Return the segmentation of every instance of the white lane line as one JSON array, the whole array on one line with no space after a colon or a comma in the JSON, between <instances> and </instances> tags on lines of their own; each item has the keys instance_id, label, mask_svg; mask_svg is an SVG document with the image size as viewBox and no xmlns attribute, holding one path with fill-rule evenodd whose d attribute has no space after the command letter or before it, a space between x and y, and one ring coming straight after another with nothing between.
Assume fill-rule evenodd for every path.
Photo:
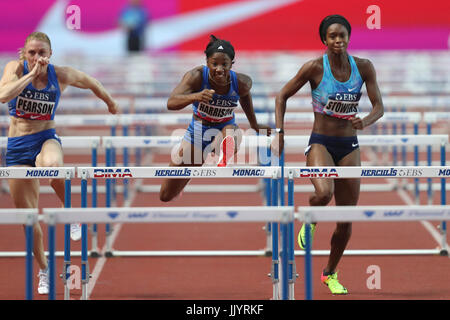
<instances>
[{"instance_id":1,"label":"white lane line","mask_svg":"<svg viewBox=\"0 0 450 320\"><path fill-rule=\"evenodd\" d=\"M420 222L424 227L431 235L435 240L438 244L440 247L442 243L442 237L439 231L435 229L435 227L428 221L420 221ZM397 192L403 201L408 205L413 205L415 204L413 199L412 198L406 191L402 189L398 189ZM448 242L446 245L447 249L449 247Z\"/></svg>"},{"instance_id":2,"label":"white lane line","mask_svg":"<svg viewBox=\"0 0 450 320\"><path fill-rule=\"evenodd\" d=\"M89 280L87 292L88 301L95 287L96 283L99 278L102 271L107 260L105 256L106 249L106 242L101 251L101 257L97 259L97 263L95 265L93 272L91 273L92 277ZM136 179L134 184L130 190L129 197L124 203L123 207L129 207L132 203L137 195L137 191L142 184L143 179ZM111 247L113 247L115 241L121 229L123 223L117 223L112 226L113 230L111 236ZM151 163L152 157L151 153L146 157L144 159L145 163Z\"/></svg>"},{"instance_id":3,"label":"white lane line","mask_svg":"<svg viewBox=\"0 0 450 320\"><path fill-rule=\"evenodd\" d=\"M402 184L398 181L399 179L388 178L386 179L392 187L397 186L396 191L399 196L404 202L405 204L410 205L415 205L413 198L402 188ZM440 248L442 244L442 237L439 231L435 229L435 227L428 221L419 221L422 225L434 239L437 243ZM366 153L371 162L375 162L379 159L373 150L369 149ZM446 248L449 248L449 244L446 242Z\"/></svg>"}]
</instances>

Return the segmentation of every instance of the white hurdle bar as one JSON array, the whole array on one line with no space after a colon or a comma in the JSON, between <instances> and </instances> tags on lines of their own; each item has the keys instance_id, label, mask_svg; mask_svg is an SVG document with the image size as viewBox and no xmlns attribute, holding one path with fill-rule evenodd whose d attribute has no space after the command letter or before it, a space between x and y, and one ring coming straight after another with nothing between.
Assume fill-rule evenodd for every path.
<instances>
[{"instance_id":1,"label":"white hurdle bar","mask_svg":"<svg viewBox=\"0 0 450 320\"><path fill-rule=\"evenodd\" d=\"M111 178L125 179L134 178L195 178L271 178L273 185L281 176L281 167L262 167L81 167L77 168L77 176L82 178L82 193L81 197L82 207L87 207L87 179L106 179L106 207L111 207ZM270 274L274 283L277 283L279 279L278 264L278 223L272 223L272 271ZM125 255L130 256L144 256L153 255L157 252L135 252L131 251L123 252L112 252L111 237L112 230L109 223L107 225L105 257ZM242 254L242 252L220 251L209 251L209 255L220 255L224 254L229 255ZM274 200L271 205L277 206L278 193L275 187L272 193ZM198 251L184 251L184 255L193 256L198 255ZM257 255L267 256L267 251L257 251ZM163 252L158 255L174 255L173 252ZM294 266L296 261L290 260L289 264ZM87 239L87 233L82 235L82 239ZM287 228L280 231L283 233L288 232ZM244 255L249 255L247 250ZM175 255L180 255L177 251ZM203 256L205 252L201 252ZM292 282L289 286L293 286Z\"/></svg>"},{"instance_id":2,"label":"white hurdle bar","mask_svg":"<svg viewBox=\"0 0 450 320\"><path fill-rule=\"evenodd\" d=\"M75 168L71 167L0 167L0 179L36 179L38 178L65 179L65 195L64 204L65 208L71 207L71 180L75 175ZM70 274L69 267L70 269L70 254L68 257L67 252L70 252L70 225L65 225L65 247L63 277L65 284L69 278ZM8 256L12 253L6 252L2 252L2 256ZM48 268L52 267L50 263ZM10 210L14 212L14 209Z\"/></svg>"},{"instance_id":3,"label":"white hurdle bar","mask_svg":"<svg viewBox=\"0 0 450 320\"><path fill-rule=\"evenodd\" d=\"M441 201L440 205L446 205L446 188L445 179L450 176L450 166L420 166L414 167L402 166L386 167L377 166L373 167L284 167L284 174L288 179L288 205L294 206L294 179L299 178L330 178L334 179L357 178L441 178ZM435 254L448 255L448 250L446 242L446 221L442 219L441 226L441 248L433 250L421 251L413 250L402 250L402 254ZM353 254L371 254L375 252L364 250L359 250ZM394 250L384 250L382 254L399 254Z\"/></svg>"},{"instance_id":4,"label":"white hurdle bar","mask_svg":"<svg viewBox=\"0 0 450 320\"><path fill-rule=\"evenodd\" d=\"M111 179L118 179L147 178L265 178L278 179L280 176L280 167L264 167L253 166L249 167L225 167L221 168L215 167L77 167L77 176L82 179L81 202L87 206L87 179L94 181L97 179L106 179L106 191L105 206L110 208L112 204ZM135 256L137 252L112 252L110 240L111 228L107 228L106 241L106 251L105 255L109 257L115 255L128 255ZM264 255L263 251L255 253L258 254ZM145 252L143 253L138 253L138 255L147 255ZM236 254L230 252L227 254ZM169 251L167 254L172 255Z\"/></svg>"},{"instance_id":5,"label":"white hurdle bar","mask_svg":"<svg viewBox=\"0 0 450 320\"><path fill-rule=\"evenodd\" d=\"M0 225L9 224L20 224L25 226L26 245L25 272L25 300L33 300L33 244L34 240L33 231L33 226L38 220L38 209L0 209Z\"/></svg>"},{"instance_id":6,"label":"white hurdle bar","mask_svg":"<svg viewBox=\"0 0 450 320\"><path fill-rule=\"evenodd\" d=\"M48 225L49 238L55 239L55 224L68 224L77 222L90 223L110 223L114 222L127 223L196 222L278 222L283 226L294 221L293 207L271 207L259 206L249 207L236 206L232 207L177 207L165 208L161 207L107 208L44 208L44 220ZM288 246L287 233L282 233L282 239L283 249L281 253L281 282L273 280L273 299L280 299L287 300L289 294L287 276L287 264ZM82 299L87 301L87 287L89 280L89 270L87 256L87 246L82 246ZM50 292L49 299L55 295L55 278L53 273L53 277L50 277ZM50 257L54 260L54 252L50 252ZM54 251L54 243L50 246ZM274 266L278 267L278 260ZM53 269L55 264L51 263ZM65 295L65 299L70 298Z\"/></svg>"},{"instance_id":7,"label":"white hurdle bar","mask_svg":"<svg viewBox=\"0 0 450 320\"><path fill-rule=\"evenodd\" d=\"M297 208L297 212L294 217L305 224L306 231L305 244L305 297L308 301L313 299L312 286L312 256L310 232L310 224L318 222L351 222L358 221L371 222L376 221L380 222L407 221L440 220L446 220L450 219L450 206L446 205L437 205L433 206L425 205L421 206L415 205L410 206L336 206L330 207L326 206L308 207L301 206Z\"/></svg>"}]
</instances>

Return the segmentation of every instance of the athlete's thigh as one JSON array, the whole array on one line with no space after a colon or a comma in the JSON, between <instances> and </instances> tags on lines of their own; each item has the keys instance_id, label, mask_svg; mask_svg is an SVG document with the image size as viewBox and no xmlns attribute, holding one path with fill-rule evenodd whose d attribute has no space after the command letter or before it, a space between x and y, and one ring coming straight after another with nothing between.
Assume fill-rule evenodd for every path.
<instances>
[{"instance_id":1,"label":"athlete's thigh","mask_svg":"<svg viewBox=\"0 0 450 320\"><path fill-rule=\"evenodd\" d=\"M57 140L53 139L47 139L43 144L40 152L36 158L36 166L41 167L58 167L63 166L63 151L61 145Z\"/></svg>"},{"instance_id":2,"label":"athlete's thigh","mask_svg":"<svg viewBox=\"0 0 450 320\"><path fill-rule=\"evenodd\" d=\"M307 155L307 159L306 163L308 167L314 167L335 166L334 162L331 156L325 146L320 144L311 144L310 149ZM333 179L327 178L310 178L311 181L317 191L323 192L327 191L332 193L334 188Z\"/></svg>"},{"instance_id":3,"label":"athlete's thigh","mask_svg":"<svg viewBox=\"0 0 450 320\"><path fill-rule=\"evenodd\" d=\"M14 203L17 208L38 208L39 192L39 188L40 186L39 179L9 179L8 182L11 196L13 199ZM11 166L11 168L16 167L31 167L27 165L18 165L16 166Z\"/></svg>"},{"instance_id":4,"label":"athlete's thigh","mask_svg":"<svg viewBox=\"0 0 450 320\"><path fill-rule=\"evenodd\" d=\"M356 205L358 201L360 192L360 178L350 178L348 179L335 179L335 197L336 205ZM356 149L350 153L343 158L339 161L338 166L361 166L360 153L360 149Z\"/></svg>"}]
</instances>

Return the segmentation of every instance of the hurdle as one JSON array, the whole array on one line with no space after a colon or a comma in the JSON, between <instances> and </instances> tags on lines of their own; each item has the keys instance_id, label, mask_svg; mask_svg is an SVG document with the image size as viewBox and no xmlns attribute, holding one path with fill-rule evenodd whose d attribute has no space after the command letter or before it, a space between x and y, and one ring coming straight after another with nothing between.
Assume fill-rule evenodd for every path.
<instances>
[{"instance_id":1,"label":"hurdle","mask_svg":"<svg viewBox=\"0 0 450 320\"><path fill-rule=\"evenodd\" d=\"M87 179L106 179L117 178L121 179L130 178L268 178L272 179L272 206L278 206L278 202L277 183L281 173L280 167L261 167L153 167L77 167L77 176L82 178L82 206L87 205ZM237 250L227 251L142 251L113 251L112 247L110 234L106 234L106 248L105 257L122 256L178 256L182 255L189 256L209 255L216 256L233 256L240 255L267 256L266 250L242 251ZM278 224L274 221L271 225L272 233L272 269L270 275L275 284L278 280ZM87 233L82 233L82 242L87 244ZM288 231L285 227L281 231L282 235ZM107 207L112 203L108 199L106 202Z\"/></svg>"},{"instance_id":2,"label":"hurdle","mask_svg":"<svg viewBox=\"0 0 450 320\"><path fill-rule=\"evenodd\" d=\"M71 207L71 180L75 175L75 168L71 167L2 167L0 170L0 179L31 179L42 178L65 179L65 200L64 207L67 208ZM65 225L65 237L64 244L65 242L63 277L64 281L66 282L70 275L69 267L70 269L70 225ZM48 260L49 258L49 268L53 267L50 262L52 254L49 247ZM5 252L3 256L7 256L14 255L14 252ZM14 211L14 209L6 209L4 210ZM28 256L28 250L27 252L27 258ZM26 296L29 296L28 292Z\"/></svg>"},{"instance_id":3,"label":"hurdle","mask_svg":"<svg viewBox=\"0 0 450 320\"><path fill-rule=\"evenodd\" d=\"M441 155L441 165L445 165L445 147L448 143L448 135L427 135L409 134L398 135L362 135L358 136L358 140L361 147L376 146L389 146L407 148L427 145L440 147ZM173 146L181 141L182 136L153 136L123 137L103 137L103 143L107 149L106 155L108 159L113 153L107 151L111 148L120 148L130 146L151 148L158 147L168 148ZM266 147L269 148L272 137L258 136L243 136L242 146ZM304 148L308 145L309 136L285 136L285 148ZM377 191L379 192L396 190L399 186L390 184L363 184L360 191ZM222 192L255 192L262 191L262 187L249 185L241 185L231 188L218 188ZM391 117L384 120L387 122L392 122L396 120L409 121L420 119L420 113L412 113L408 116L396 113L391 113ZM210 185L206 188L200 185L186 187L186 192L212 192ZM416 201L419 197L422 186L416 178L413 188L408 185L403 188L414 190ZM313 191L312 185L300 185L294 187L296 192L309 192ZM144 185L139 187L139 191L146 192L158 192L159 188ZM281 194L289 190L284 185L284 179L280 179L278 186L280 187L280 201L285 201ZM269 185L266 183L265 198L268 204L271 200ZM110 187L107 182L107 203L110 203ZM414 163L417 167L419 164L419 158L416 151ZM280 159L281 166L284 166L284 159ZM429 166L431 163L431 154L429 153ZM266 226L266 231L270 232L270 226ZM270 149L269 149L266 156L270 158ZM270 233L267 234L268 242L270 242ZM112 163L112 160L107 160L108 164ZM431 197L433 195L429 192L427 196ZM439 188L437 184L432 187ZM445 231L445 223L443 223L443 228Z\"/></svg>"},{"instance_id":4,"label":"hurdle","mask_svg":"<svg viewBox=\"0 0 450 320\"><path fill-rule=\"evenodd\" d=\"M38 220L38 209L0 209L0 224L20 224L25 225L26 247L25 270L26 268L25 277L25 300L33 300L33 226ZM1 173L3 169L0 169Z\"/></svg>"},{"instance_id":5,"label":"hurdle","mask_svg":"<svg viewBox=\"0 0 450 320\"><path fill-rule=\"evenodd\" d=\"M374 167L286 167L285 174L288 178L288 206L294 206L294 179L299 178L331 178L335 179L348 178L441 178L441 206L446 205L446 188L445 179L450 176L450 166L419 166L415 167L409 166L401 166L385 167L378 166ZM446 240L446 225L444 219L441 224L441 248L425 250L411 249L413 250L378 250L374 251L370 250L347 250L344 254L364 255L371 254L383 254L387 255L408 254L436 254L444 256L448 256L448 250ZM312 254L327 255L329 252L321 251L317 251ZM304 254L303 250L295 253L298 254ZM340 208L336 205L333 209Z\"/></svg>"},{"instance_id":6,"label":"hurdle","mask_svg":"<svg viewBox=\"0 0 450 320\"><path fill-rule=\"evenodd\" d=\"M87 199L87 179L106 179L106 188L110 191L111 187L108 181L112 179L149 178L263 178L278 179L279 174L279 167L263 167L248 166L244 167L229 167L225 168L211 167L77 167L77 176L82 179L82 191L81 195L82 199L82 203L88 203L83 199ZM156 253L148 252L116 252L112 253L108 234L107 236L107 256L118 255L136 255L140 256L149 254L152 255ZM105 205L107 207L111 206L111 192L107 192L106 196ZM251 253L255 255L263 255L263 252L258 251ZM222 253L232 255L239 254L239 252ZM161 254L173 254L170 252L161 252Z\"/></svg>"},{"instance_id":7,"label":"hurdle","mask_svg":"<svg viewBox=\"0 0 450 320\"><path fill-rule=\"evenodd\" d=\"M114 222L127 223L150 223L173 222L251 222L270 221L280 223L282 229L286 229L287 223L294 221L293 207L267 207L263 206L247 207L180 207L166 208L158 207L138 208L119 208L115 207L107 208L43 208L44 220L49 226L49 239L55 240L55 224L68 224L80 221L84 223L110 223ZM273 281L273 298L277 300L280 298L287 301L289 293L286 275L287 271L287 233L282 233L281 272L280 281L277 273L277 281ZM87 300L87 288L90 277L87 256L87 245L82 245L82 300ZM50 292L49 299L54 299L55 293L55 279L53 270L50 280ZM279 264L278 259L272 262L272 269ZM54 243L49 246L54 251ZM65 295L65 301L71 297ZM49 256L54 260L54 253ZM86 233L82 234L86 240ZM49 265L54 268L55 263Z\"/></svg>"},{"instance_id":8,"label":"hurdle","mask_svg":"<svg viewBox=\"0 0 450 320\"><path fill-rule=\"evenodd\" d=\"M405 148L410 147L414 147L414 166L420 166L419 161L418 146L430 146L427 150L427 163L430 167L432 163L431 147L435 147L439 148L440 156L440 166L445 165L446 161L446 147L448 143L448 135L418 135L412 134L408 135L359 135L358 140L360 147L388 146ZM306 147L308 142L309 136L285 136L285 144L286 148L295 147ZM362 184L361 191L392 191L398 189L398 185ZM402 188L412 190L414 193L416 204L419 199L421 190L426 190L427 186L419 184L418 178L416 178L413 185L406 185ZM314 188L310 185L305 186L294 186L296 192L312 192ZM440 185L433 185L428 180L428 190L432 190L442 188L442 180ZM428 192L429 205L433 193ZM403 156L403 163L407 162L405 153ZM394 160L394 166L397 164Z\"/></svg>"},{"instance_id":9,"label":"hurdle","mask_svg":"<svg viewBox=\"0 0 450 320\"><path fill-rule=\"evenodd\" d=\"M310 232L310 224L314 222L350 222L357 221L372 222L376 221L380 222L407 221L435 220L450 219L450 206L446 205L437 205L433 206L427 205L414 205L410 206L340 206L328 207L324 206L308 207L301 206L297 208L295 215L296 219L305 224L305 300L313 300L312 283L312 256ZM430 175L434 176L433 171L429 170ZM450 170L448 166L446 170ZM396 212L393 216L392 212Z\"/></svg>"},{"instance_id":10,"label":"hurdle","mask_svg":"<svg viewBox=\"0 0 450 320\"><path fill-rule=\"evenodd\" d=\"M90 147L91 153L91 162L92 166L97 166L98 150L101 145L101 136L62 136L61 139L63 149L84 149ZM0 252L0 257L23 257L26 252L19 251L15 252L11 251L9 252ZM98 196L96 180L92 182L92 206L97 207L97 194ZM53 189L49 186L40 186L39 193L54 193ZM0 148L5 148L7 144L7 137L0 137ZM80 189L76 186L70 185L70 193L72 194L77 192L80 193ZM78 256L82 253L80 251L72 252L72 256ZM56 256L63 256L65 252L56 251ZM72 177L74 177L75 171L73 167ZM9 191L9 187L5 187L5 191ZM97 245L96 244L93 238L93 246ZM8 169L12 169L15 167L8 167Z\"/></svg>"}]
</instances>

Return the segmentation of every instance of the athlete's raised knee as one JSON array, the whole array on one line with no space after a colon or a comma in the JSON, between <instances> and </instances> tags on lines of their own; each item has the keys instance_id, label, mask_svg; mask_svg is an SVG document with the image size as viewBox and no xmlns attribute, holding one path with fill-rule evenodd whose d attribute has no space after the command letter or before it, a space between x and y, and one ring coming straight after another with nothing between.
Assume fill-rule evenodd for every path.
<instances>
[{"instance_id":1,"label":"athlete's raised knee","mask_svg":"<svg viewBox=\"0 0 450 320\"><path fill-rule=\"evenodd\" d=\"M164 202L168 202L172 200L176 195L171 194L170 190L165 189L161 188L159 198L160 196L160 201Z\"/></svg>"},{"instance_id":2,"label":"athlete's raised knee","mask_svg":"<svg viewBox=\"0 0 450 320\"><path fill-rule=\"evenodd\" d=\"M57 157L47 156L43 155L45 156L40 157L40 159L37 159L36 164L37 166L44 167L58 167L62 166L62 164L58 159Z\"/></svg>"},{"instance_id":3,"label":"athlete's raised knee","mask_svg":"<svg viewBox=\"0 0 450 320\"><path fill-rule=\"evenodd\" d=\"M320 206L324 206L326 205L332 200L333 194L330 190L324 190L322 191L316 191L310 198L310 203L311 205Z\"/></svg>"}]
</instances>

